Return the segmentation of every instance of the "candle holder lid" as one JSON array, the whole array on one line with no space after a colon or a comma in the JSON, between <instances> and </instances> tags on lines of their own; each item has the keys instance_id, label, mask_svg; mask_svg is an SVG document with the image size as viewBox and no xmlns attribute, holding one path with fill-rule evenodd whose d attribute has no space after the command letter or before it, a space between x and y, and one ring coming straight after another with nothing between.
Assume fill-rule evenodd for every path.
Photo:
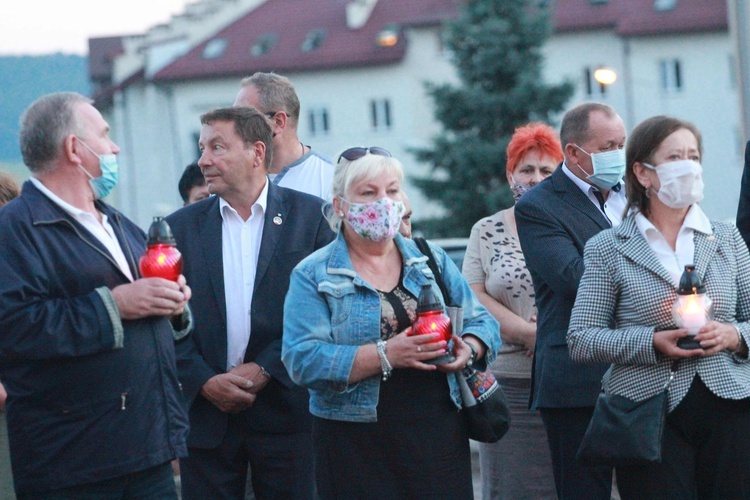
<instances>
[{"instance_id":1,"label":"candle holder lid","mask_svg":"<svg viewBox=\"0 0 750 500\"><path fill-rule=\"evenodd\" d=\"M678 295L685 295L704 294L706 293L706 289L696 271L696 267L693 263L685 266L684 271L680 279L677 291Z\"/></svg>"},{"instance_id":2,"label":"candle holder lid","mask_svg":"<svg viewBox=\"0 0 750 500\"><path fill-rule=\"evenodd\" d=\"M147 246L158 245L156 244L175 245L176 243L170 227L164 217L156 216L149 228Z\"/></svg>"},{"instance_id":3,"label":"candle holder lid","mask_svg":"<svg viewBox=\"0 0 750 500\"><path fill-rule=\"evenodd\" d=\"M417 306L417 314L432 311L442 311L443 307L433 290L430 284L426 284L422 286L419 296Z\"/></svg>"}]
</instances>

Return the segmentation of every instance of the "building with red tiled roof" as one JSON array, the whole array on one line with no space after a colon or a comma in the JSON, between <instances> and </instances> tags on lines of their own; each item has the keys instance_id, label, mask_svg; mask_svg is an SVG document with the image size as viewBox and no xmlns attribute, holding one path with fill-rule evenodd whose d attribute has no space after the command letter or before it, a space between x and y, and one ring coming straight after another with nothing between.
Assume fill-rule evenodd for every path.
<instances>
[{"instance_id":1,"label":"building with red tiled roof","mask_svg":"<svg viewBox=\"0 0 750 500\"><path fill-rule=\"evenodd\" d=\"M145 226L153 215L164 214L180 206L176 185L183 167L197 158L198 116L212 107L232 104L241 78L257 71L274 71L288 76L296 86L302 105L299 133L304 142L332 157L351 145L379 145L389 149L404 162L408 175L428 175L430 166L418 164L409 150L428 145L439 128L423 83L457 83L457 75L442 44L445 23L458 17L461 0L203 0L194 5L191 22L176 22L142 39L125 39L122 54L114 59L112 84L97 94L97 102L113 121L115 137L122 148L123 175L116 204ZM742 145L734 45L730 37L726 0L529 0L533 8L548 9L555 30L545 48L544 78L551 82L570 80L577 86L570 105L586 100L606 101L621 113L628 128L656 113L670 114L693 121L704 133L706 193L704 208L712 217L734 218L742 162ZM436 207L406 182L416 217L435 214ZM619 77L612 85L602 86L593 77L600 67L612 68ZM92 39L91 54L111 53ZM92 66L92 78L103 79L101 66ZM220 7L227 15L213 14Z\"/></svg>"},{"instance_id":2,"label":"building with red tiled roof","mask_svg":"<svg viewBox=\"0 0 750 500\"><path fill-rule=\"evenodd\" d=\"M407 42L405 36L398 37L393 46L381 46L377 44L378 35L395 28L397 35L414 26L435 26L448 19L456 17L456 0L420 0L416 1L390 0L378 1L362 27L355 29L348 27L346 2L326 1L273 0L265 3L195 47L182 57L158 72L153 79L157 81L170 81L234 76L238 78L257 71L288 73L395 64L404 58ZM207 56L212 46L217 43L221 45L215 56Z\"/></svg>"}]
</instances>

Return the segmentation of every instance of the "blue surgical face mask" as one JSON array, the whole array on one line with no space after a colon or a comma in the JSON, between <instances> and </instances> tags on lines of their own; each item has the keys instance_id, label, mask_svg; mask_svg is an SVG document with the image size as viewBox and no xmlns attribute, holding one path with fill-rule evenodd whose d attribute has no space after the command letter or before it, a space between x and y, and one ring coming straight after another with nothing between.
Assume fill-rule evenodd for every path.
<instances>
[{"instance_id":1,"label":"blue surgical face mask","mask_svg":"<svg viewBox=\"0 0 750 500\"><path fill-rule=\"evenodd\" d=\"M580 150L591 157L593 169L593 174L589 174L577 164L578 168L586 174L588 180L598 188L604 190L608 190L619 183L622 179L625 173L626 165L626 157L624 149L616 149L604 152L594 153L589 153L579 146L574 144Z\"/></svg>"},{"instance_id":2,"label":"blue surgical face mask","mask_svg":"<svg viewBox=\"0 0 750 500\"><path fill-rule=\"evenodd\" d=\"M95 152L84 142L79 139L81 143L93 154L98 157L100 166L102 173L100 177L94 178L80 163L79 166L86 174L90 178L89 183L96 199L100 199L107 196L117 184L119 176L119 169L117 161L117 156L114 154L108 154L100 155Z\"/></svg>"}]
</instances>

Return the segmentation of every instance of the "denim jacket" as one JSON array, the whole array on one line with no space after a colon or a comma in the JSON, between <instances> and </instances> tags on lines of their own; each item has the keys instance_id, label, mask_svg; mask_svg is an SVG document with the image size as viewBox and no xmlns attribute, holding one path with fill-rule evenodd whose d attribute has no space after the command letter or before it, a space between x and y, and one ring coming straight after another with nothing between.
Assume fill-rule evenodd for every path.
<instances>
[{"instance_id":1,"label":"denim jacket","mask_svg":"<svg viewBox=\"0 0 750 500\"><path fill-rule=\"evenodd\" d=\"M285 302L282 359L294 382L310 389L310 413L321 418L359 422L373 422L377 420L377 408L381 376L373 376L351 384L347 383L358 348L362 345L380 340L381 303L378 292L354 271L342 231L335 241L307 257L294 269ZM483 341L487 347L486 355L480 365L492 362L501 343L498 323L478 301L458 269L442 249L431 244L431 249L442 272L445 285L452 295L453 301L463 307L463 334L471 333ZM413 242L397 235L395 241L404 261L403 286L417 297L422 285L431 283L437 297L442 297L425 257ZM451 397L457 408L461 408L461 398L454 374L447 374Z\"/></svg>"}]
</instances>

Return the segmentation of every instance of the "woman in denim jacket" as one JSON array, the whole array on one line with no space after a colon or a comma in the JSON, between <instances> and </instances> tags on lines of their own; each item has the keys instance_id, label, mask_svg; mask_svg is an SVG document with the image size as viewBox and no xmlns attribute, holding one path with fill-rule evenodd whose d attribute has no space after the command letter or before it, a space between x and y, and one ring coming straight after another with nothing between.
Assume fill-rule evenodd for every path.
<instances>
[{"instance_id":1,"label":"woman in denim jacket","mask_svg":"<svg viewBox=\"0 0 750 500\"><path fill-rule=\"evenodd\" d=\"M416 316L416 299L423 284L431 284L436 296L441 296L425 257L414 244L397 233L404 207L401 198L402 166L386 151L377 147L347 149L338 160L332 188L333 201L329 219L338 239L303 260L293 271L285 305L282 359L294 382L310 389L317 486L321 498L473 498L468 440L457 413L462 404L454 374L473 359L482 367L493 360L500 345L498 324L480 304L457 268L440 248L431 247L453 300L464 308L463 335L452 339L455 361L436 366L427 362L444 354L448 346L437 334L406 336Z\"/></svg>"}]
</instances>

